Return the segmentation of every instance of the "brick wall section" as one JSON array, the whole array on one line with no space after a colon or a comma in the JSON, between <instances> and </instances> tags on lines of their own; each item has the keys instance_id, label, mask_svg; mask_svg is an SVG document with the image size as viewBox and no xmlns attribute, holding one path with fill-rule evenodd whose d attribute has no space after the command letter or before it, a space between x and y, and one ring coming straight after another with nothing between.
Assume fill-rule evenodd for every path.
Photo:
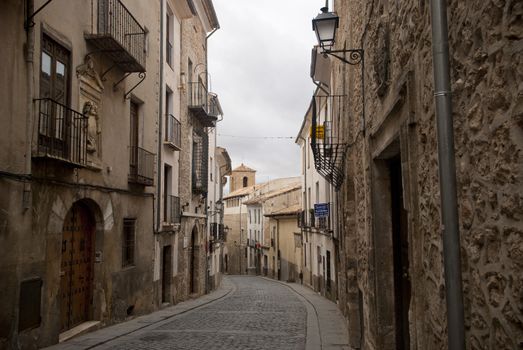
<instances>
[{"instance_id":1,"label":"brick wall section","mask_svg":"<svg viewBox=\"0 0 523 350\"><path fill-rule=\"evenodd\" d=\"M409 321L410 345L412 349L443 349L447 348L445 291L440 223L440 207L436 128L433 91L432 50L429 2L409 0L398 2L379 0L336 2L340 23L338 45L365 48L365 94L366 134L361 135L361 97L359 68L336 63L334 69L335 91L349 94L346 117L342 125L348 142L355 142L347 156L347 177L342 190L344 212L340 288L341 309L347 314L352 347L369 349L383 349L394 345L393 324L383 322L393 311L387 296L378 287L381 282L380 260L386 252L380 249L374 229L382 223L373 210L377 193L371 192L378 180L376 158L386 131L397 131L403 164L404 188L408 214L410 275L412 285ZM523 305L521 294L523 287L523 223L522 165L523 133L523 104L522 5L515 1L486 1L472 0L467 2L449 1L449 27L454 120L464 291L466 340L468 349L515 349L523 343ZM358 287L363 295L363 304L358 302ZM360 344L360 330L364 335ZM361 313L363 324L359 323Z\"/></svg>"}]
</instances>

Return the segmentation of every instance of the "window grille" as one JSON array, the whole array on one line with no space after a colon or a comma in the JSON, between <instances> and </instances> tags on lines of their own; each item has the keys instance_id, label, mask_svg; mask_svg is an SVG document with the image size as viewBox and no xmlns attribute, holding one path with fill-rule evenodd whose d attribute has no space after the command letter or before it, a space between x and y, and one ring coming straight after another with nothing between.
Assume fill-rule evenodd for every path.
<instances>
[{"instance_id":1,"label":"window grille","mask_svg":"<svg viewBox=\"0 0 523 350\"><path fill-rule=\"evenodd\" d=\"M136 223L136 219L129 219L124 219L123 228L122 251L122 267L125 267L134 265L135 247L135 237Z\"/></svg>"}]
</instances>

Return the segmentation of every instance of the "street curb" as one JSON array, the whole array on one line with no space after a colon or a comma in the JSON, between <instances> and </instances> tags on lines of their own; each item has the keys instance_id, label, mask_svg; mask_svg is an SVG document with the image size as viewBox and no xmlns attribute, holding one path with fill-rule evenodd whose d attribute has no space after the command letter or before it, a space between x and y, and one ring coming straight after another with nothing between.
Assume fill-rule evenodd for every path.
<instances>
[{"instance_id":1,"label":"street curb","mask_svg":"<svg viewBox=\"0 0 523 350\"><path fill-rule=\"evenodd\" d=\"M302 298L307 309L307 317L306 340L306 350L314 350L323 349L323 345L321 327L317 310L314 304L305 296L299 292L287 283L277 280L272 279L267 277L260 277L266 280L280 284L288 288L300 297L301 300ZM312 337L311 331L317 331L317 340ZM315 322L312 317L313 316L311 311L313 311L316 317Z\"/></svg>"}]
</instances>

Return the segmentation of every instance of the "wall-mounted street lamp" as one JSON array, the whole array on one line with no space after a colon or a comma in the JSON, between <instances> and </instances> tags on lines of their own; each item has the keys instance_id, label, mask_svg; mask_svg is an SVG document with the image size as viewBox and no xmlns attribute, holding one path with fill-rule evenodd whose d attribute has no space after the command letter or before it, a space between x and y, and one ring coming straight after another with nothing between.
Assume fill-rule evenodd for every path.
<instances>
[{"instance_id":1,"label":"wall-mounted street lamp","mask_svg":"<svg viewBox=\"0 0 523 350\"><path fill-rule=\"evenodd\" d=\"M327 5L326 7L321 8L321 12L317 17L312 20L312 25L317 37L319 46L321 47L323 54L335 57L347 64L354 65L362 64L362 71L363 69L363 59L364 53L363 49L353 49L331 50L335 43L337 30L339 26L339 18L335 12L329 12ZM341 52L344 56L340 56ZM348 52L348 57L345 56Z\"/></svg>"}]
</instances>

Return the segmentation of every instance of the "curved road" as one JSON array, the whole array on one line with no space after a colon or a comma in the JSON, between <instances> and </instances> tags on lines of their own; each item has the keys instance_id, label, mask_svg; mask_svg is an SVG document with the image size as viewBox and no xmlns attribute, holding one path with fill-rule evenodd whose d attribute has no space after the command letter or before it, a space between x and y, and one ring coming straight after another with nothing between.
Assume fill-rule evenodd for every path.
<instances>
[{"instance_id":1,"label":"curved road","mask_svg":"<svg viewBox=\"0 0 523 350\"><path fill-rule=\"evenodd\" d=\"M300 285L283 283L259 277L235 276L226 276L224 281L221 295L203 302L205 297L201 298L199 306L188 308L176 314L165 310L129 322L96 331L60 344L50 348L59 350L96 349L132 350L152 349L222 350L245 349L261 350L292 349L348 349L345 323L336 305L319 296L309 289Z\"/></svg>"}]
</instances>

